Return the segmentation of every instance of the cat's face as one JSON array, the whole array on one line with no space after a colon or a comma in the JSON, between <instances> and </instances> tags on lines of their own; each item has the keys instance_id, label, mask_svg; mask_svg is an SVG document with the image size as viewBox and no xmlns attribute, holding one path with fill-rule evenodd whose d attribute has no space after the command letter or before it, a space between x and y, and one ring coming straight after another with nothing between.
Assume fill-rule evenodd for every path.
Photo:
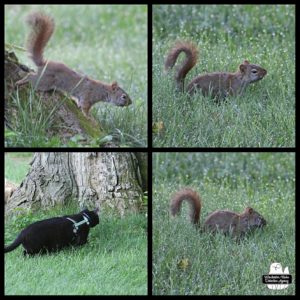
<instances>
[{"instance_id":1,"label":"cat's face","mask_svg":"<svg viewBox=\"0 0 300 300\"><path fill-rule=\"evenodd\" d=\"M99 208L94 209L96 210L89 211L88 209L84 209L84 210L80 212L83 213L87 214L91 221L90 222L90 227L93 227L97 225L98 223L99 225L99 215L98 217L99 212Z\"/></svg>"}]
</instances>

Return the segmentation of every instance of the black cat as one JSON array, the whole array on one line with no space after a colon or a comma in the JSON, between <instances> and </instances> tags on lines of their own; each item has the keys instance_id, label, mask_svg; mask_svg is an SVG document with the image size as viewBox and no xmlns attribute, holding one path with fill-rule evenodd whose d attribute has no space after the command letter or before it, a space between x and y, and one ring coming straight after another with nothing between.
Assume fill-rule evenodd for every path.
<instances>
[{"instance_id":1,"label":"black cat","mask_svg":"<svg viewBox=\"0 0 300 300\"><path fill-rule=\"evenodd\" d=\"M41 254L58 250L68 246L77 246L86 244L90 227L93 227L99 224L98 209L91 211L85 209L77 214L60 217L56 217L36 222L23 229L18 236L15 241L4 249L5 253L13 250L22 244L25 249L24 254L32 255L40 253Z\"/></svg>"}]
</instances>

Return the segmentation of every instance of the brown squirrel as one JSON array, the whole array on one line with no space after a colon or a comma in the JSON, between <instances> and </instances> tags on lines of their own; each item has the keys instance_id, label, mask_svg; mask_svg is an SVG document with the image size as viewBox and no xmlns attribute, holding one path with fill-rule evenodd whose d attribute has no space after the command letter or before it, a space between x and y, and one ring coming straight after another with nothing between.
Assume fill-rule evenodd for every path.
<instances>
[{"instance_id":1,"label":"brown squirrel","mask_svg":"<svg viewBox=\"0 0 300 300\"><path fill-rule=\"evenodd\" d=\"M72 70L63 63L44 60L43 53L46 45L53 34L55 25L52 18L40 12L34 12L27 17L27 22L32 29L27 41L27 49L33 61L38 68L36 73L30 73L24 78L15 84L20 85L30 82L38 90L43 91L58 90L66 92L76 99L78 105L87 117L91 106L95 103L100 101L109 102L118 106L128 106L133 102L125 91L119 87L117 83L107 84L97 80L92 79L87 76L84 76Z\"/></svg>"},{"instance_id":2,"label":"brown squirrel","mask_svg":"<svg viewBox=\"0 0 300 300\"><path fill-rule=\"evenodd\" d=\"M239 69L235 73L221 72L210 73L196 77L188 84L187 91L189 95L201 90L204 95L211 95L218 98L224 98L229 95L240 95L249 84L262 79L267 73L267 71L258 65L251 64L246 59L239 67ZM189 42L178 41L168 54L165 63L165 70L167 71L173 68L181 52L185 53L186 57L182 64L177 69L175 76L176 85L179 91L184 92L184 81L187 74L196 64L198 57L198 51L195 45Z\"/></svg>"},{"instance_id":3,"label":"brown squirrel","mask_svg":"<svg viewBox=\"0 0 300 300\"><path fill-rule=\"evenodd\" d=\"M206 219L204 223L204 229L208 231L213 232L219 231L226 234L229 233L235 237L239 237L255 228L262 227L266 225L266 220L257 212L253 208L247 207L244 212L240 214L227 210L218 210L210 214ZM189 188L184 188L173 195L170 206L171 214L172 216L176 216L180 211L181 206L183 201L187 201L190 205L190 216L191 222L197 225L199 223L201 208L201 201L200 197L197 192Z\"/></svg>"}]
</instances>

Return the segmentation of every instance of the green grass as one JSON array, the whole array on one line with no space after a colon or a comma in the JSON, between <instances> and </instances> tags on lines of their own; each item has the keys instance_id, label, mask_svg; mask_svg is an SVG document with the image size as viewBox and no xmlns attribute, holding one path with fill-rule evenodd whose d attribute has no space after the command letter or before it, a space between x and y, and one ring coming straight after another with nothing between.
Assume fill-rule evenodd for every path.
<instances>
[{"instance_id":1,"label":"green grass","mask_svg":"<svg viewBox=\"0 0 300 300\"><path fill-rule=\"evenodd\" d=\"M41 95L37 96L32 88L27 92L24 91L19 93L19 90L11 94L13 101L6 106L6 107L15 111L15 117L9 121L11 128L6 128L5 133L5 147L22 147L26 146L31 147L52 146L47 138L49 131L54 125L54 121L56 112L61 103L56 103L48 112L45 108L44 100ZM54 143L53 142L53 138L49 139Z\"/></svg>"},{"instance_id":2,"label":"green grass","mask_svg":"<svg viewBox=\"0 0 300 300\"><path fill-rule=\"evenodd\" d=\"M30 168L30 161L31 163L33 157L33 153L29 153L25 152L21 153L19 152L15 152L17 153L5 153L5 178L6 178L13 182L17 184L20 184L25 177Z\"/></svg>"},{"instance_id":3,"label":"green grass","mask_svg":"<svg viewBox=\"0 0 300 300\"><path fill-rule=\"evenodd\" d=\"M286 295L295 294L295 283L284 290L278 291L272 291L262 284L262 275L268 274L271 263L278 262L288 267L294 283L295 274L295 155L291 153L162 153L153 155L153 294L158 295ZM201 226L210 212L220 209L229 209L236 212L242 212L246 206L251 206L264 216L267 221L267 225L263 230L259 230L247 236L238 243L234 241L228 236L217 234L213 236L198 230L187 220L188 207L185 203L181 216L171 220L169 213L169 203L171 195L184 186L190 186L200 193L202 199ZM179 268L178 263L183 259L187 259L188 264L187 268Z\"/></svg>"},{"instance_id":4,"label":"green grass","mask_svg":"<svg viewBox=\"0 0 300 300\"><path fill-rule=\"evenodd\" d=\"M21 246L12 252L5 254L5 295L126 295L147 294L147 238L145 234L146 220L143 215L131 215L122 219L115 217L104 215L100 217L100 224L90 230L88 244L78 248L68 248L59 252L48 255L29 257L23 257ZM21 229L35 221L50 217L72 213L76 211L66 207L61 211L55 210L47 211L11 219L7 221L5 232L5 243L13 241Z\"/></svg>"},{"instance_id":5,"label":"green grass","mask_svg":"<svg viewBox=\"0 0 300 300\"><path fill-rule=\"evenodd\" d=\"M163 122L164 131L154 135L152 144L156 147L294 147L295 143L295 5L191 5L185 6L171 5L154 5L153 10L153 122ZM198 94L189 99L186 94L176 93L172 73L166 76L163 72L164 58L176 40L191 40L196 44L200 51L199 61L186 77L186 84L199 74L218 71L234 72L242 62L246 59L267 69L268 73L264 79L248 87L244 95L239 97L230 97L227 102L217 106L210 98Z\"/></svg>"},{"instance_id":6,"label":"green grass","mask_svg":"<svg viewBox=\"0 0 300 300\"><path fill-rule=\"evenodd\" d=\"M56 29L45 51L45 58L56 61L62 61L71 68L93 78L109 83L116 81L131 97L133 104L127 108L121 108L105 103L98 103L93 106L92 113L99 122L106 133L114 137L114 141L120 146L147 146L147 9L146 5L52 5L44 6L16 5L12 6L6 5L5 10L5 42L17 46L24 46L28 28L25 24L25 18L28 13L34 10L41 10L53 16L56 22ZM33 63L27 56L26 52L14 49L21 62L35 69ZM40 146L52 144L45 137L47 132L45 129L45 134L37 132L41 137ZM29 139L24 139L24 146L32 146Z\"/></svg>"}]
</instances>

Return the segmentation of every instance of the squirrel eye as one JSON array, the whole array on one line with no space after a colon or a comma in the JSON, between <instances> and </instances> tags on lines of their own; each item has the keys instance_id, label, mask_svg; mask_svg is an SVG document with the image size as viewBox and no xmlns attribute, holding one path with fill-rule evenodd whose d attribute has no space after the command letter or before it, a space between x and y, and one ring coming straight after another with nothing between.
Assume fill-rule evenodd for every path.
<instances>
[{"instance_id":1,"label":"squirrel eye","mask_svg":"<svg viewBox=\"0 0 300 300\"><path fill-rule=\"evenodd\" d=\"M126 94L122 94L121 98L124 100L127 98Z\"/></svg>"},{"instance_id":2,"label":"squirrel eye","mask_svg":"<svg viewBox=\"0 0 300 300\"><path fill-rule=\"evenodd\" d=\"M258 73L257 72L257 71L258 70L254 69L250 71L254 74Z\"/></svg>"}]
</instances>

